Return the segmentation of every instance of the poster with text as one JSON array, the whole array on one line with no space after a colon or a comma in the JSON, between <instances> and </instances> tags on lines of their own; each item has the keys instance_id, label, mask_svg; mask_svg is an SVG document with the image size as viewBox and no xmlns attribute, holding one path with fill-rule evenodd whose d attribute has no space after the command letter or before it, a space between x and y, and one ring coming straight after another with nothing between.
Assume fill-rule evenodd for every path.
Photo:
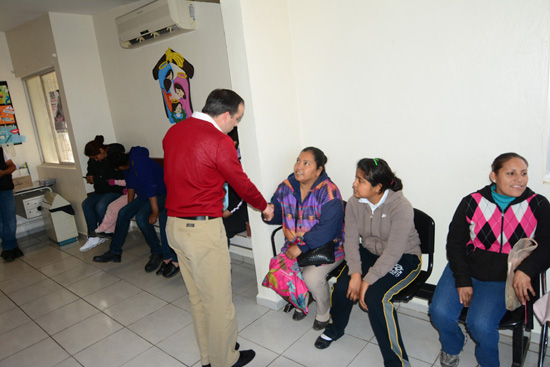
<instances>
[{"instance_id":1,"label":"poster with text","mask_svg":"<svg viewBox=\"0 0 550 367\"><path fill-rule=\"evenodd\" d=\"M19 144L23 142L23 139L20 135L16 120L14 109L12 105L8 86L6 81L0 81L0 145L7 144Z\"/></svg>"}]
</instances>

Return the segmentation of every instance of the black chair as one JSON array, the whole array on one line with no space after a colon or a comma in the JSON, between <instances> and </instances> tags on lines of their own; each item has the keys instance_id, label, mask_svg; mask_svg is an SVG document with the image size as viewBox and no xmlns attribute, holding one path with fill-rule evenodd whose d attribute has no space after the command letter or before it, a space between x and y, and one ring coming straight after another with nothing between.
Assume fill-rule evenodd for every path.
<instances>
[{"instance_id":1,"label":"black chair","mask_svg":"<svg viewBox=\"0 0 550 367\"><path fill-rule=\"evenodd\" d=\"M435 223L431 217L422 211L415 208L414 211L414 224L420 238L422 255L427 255L428 259L427 269L421 271L414 281L392 298L392 301L408 302L415 297L431 300L433 292L426 291L424 286L432 272L434 259L435 239Z\"/></svg>"}]
</instances>

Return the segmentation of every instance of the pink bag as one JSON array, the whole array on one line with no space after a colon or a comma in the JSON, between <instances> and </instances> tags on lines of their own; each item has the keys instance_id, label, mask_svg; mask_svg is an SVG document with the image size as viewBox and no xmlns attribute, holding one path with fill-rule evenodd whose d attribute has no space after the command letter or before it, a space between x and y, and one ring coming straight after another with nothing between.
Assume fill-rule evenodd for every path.
<instances>
[{"instance_id":1,"label":"pink bag","mask_svg":"<svg viewBox=\"0 0 550 367\"><path fill-rule=\"evenodd\" d=\"M306 314L308 313L306 298L308 291L308 289L305 283L299 266L296 260L291 260L283 253L279 253L278 255L270 260L270 268L261 285L272 289L284 299L292 304L297 308L301 310Z\"/></svg>"}]
</instances>

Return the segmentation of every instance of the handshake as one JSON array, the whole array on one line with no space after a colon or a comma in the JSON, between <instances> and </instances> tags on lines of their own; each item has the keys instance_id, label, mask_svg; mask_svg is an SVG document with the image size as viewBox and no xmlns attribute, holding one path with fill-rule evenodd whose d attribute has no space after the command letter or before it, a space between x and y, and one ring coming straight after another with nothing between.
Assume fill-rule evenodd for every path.
<instances>
[{"instance_id":1,"label":"handshake","mask_svg":"<svg viewBox=\"0 0 550 367\"><path fill-rule=\"evenodd\" d=\"M269 202L267 206L262 213L265 221L269 221L273 219L274 215L274 205L270 203Z\"/></svg>"}]
</instances>

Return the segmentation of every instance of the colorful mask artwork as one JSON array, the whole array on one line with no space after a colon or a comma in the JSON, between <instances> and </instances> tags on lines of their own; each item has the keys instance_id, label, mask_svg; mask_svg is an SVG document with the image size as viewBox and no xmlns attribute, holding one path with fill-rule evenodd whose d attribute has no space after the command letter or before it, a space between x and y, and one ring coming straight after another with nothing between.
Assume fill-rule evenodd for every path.
<instances>
[{"instance_id":1,"label":"colorful mask artwork","mask_svg":"<svg viewBox=\"0 0 550 367\"><path fill-rule=\"evenodd\" d=\"M159 60L152 70L154 79L159 81L164 106L167 117L172 124L183 120L191 116L193 112L190 91L190 80L194 74L194 67L178 53L169 48Z\"/></svg>"},{"instance_id":2,"label":"colorful mask artwork","mask_svg":"<svg viewBox=\"0 0 550 367\"><path fill-rule=\"evenodd\" d=\"M24 141L24 137L20 136L15 116L15 112L12 104L7 82L3 81L0 81L0 145L7 144L19 144Z\"/></svg>"}]
</instances>

